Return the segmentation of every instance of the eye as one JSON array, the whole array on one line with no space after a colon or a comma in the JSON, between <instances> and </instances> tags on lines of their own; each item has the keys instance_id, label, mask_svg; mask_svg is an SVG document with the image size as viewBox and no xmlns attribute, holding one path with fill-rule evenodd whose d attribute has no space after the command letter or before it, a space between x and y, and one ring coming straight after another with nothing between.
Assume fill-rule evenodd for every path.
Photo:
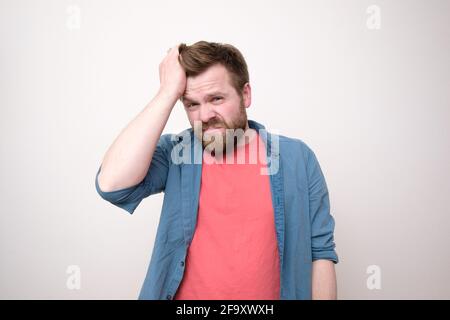
<instances>
[{"instance_id":1,"label":"eye","mask_svg":"<svg viewBox=\"0 0 450 320\"><path fill-rule=\"evenodd\" d=\"M189 103L187 106L187 108L193 107L199 104L195 103Z\"/></svg>"},{"instance_id":2,"label":"eye","mask_svg":"<svg viewBox=\"0 0 450 320\"><path fill-rule=\"evenodd\" d=\"M214 96L213 101L219 101L223 99L222 97L215 97Z\"/></svg>"}]
</instances>

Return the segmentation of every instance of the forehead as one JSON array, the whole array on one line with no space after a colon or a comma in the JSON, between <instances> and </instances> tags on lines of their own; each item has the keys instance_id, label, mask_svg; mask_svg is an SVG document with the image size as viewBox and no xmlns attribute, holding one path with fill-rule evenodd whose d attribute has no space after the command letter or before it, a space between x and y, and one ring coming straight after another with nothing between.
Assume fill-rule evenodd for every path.
<instances>
[{"instance_id":1,"label":"forehead","mask_svg":"<svg viewBox=\"0 0 450 320\"><path fill-rule=\"evenodd\" d=\"M187 79L186 90L183 98L187 99L202 95L207 94L213 91L219 91L228 92L234 88L231 85L230 77L228 72L226 68L219 64L217 64L212 66L202 73L194 77L188 77Z\"/></svg>"}]
</instances>

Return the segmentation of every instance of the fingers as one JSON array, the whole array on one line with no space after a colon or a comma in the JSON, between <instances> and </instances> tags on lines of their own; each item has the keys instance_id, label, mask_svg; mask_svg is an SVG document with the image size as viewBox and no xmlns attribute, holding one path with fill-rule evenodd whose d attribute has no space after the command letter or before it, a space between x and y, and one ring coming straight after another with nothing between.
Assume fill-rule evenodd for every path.
<instances>
[{"instance_id":1,"label":"fingers","mask_svg":"<svg viewBox=\"0 0 450 320\"><path fill-rule=\"evenodd\" d=\"M174 49L178 47L172 47L167 50L167 54L171 54L169 53L173 52Z\"/></svg>"},{"instance_id":2,"label":"fingers","mask_svg":"<svg viewBox=\"0 0 450 320\"><path fill-rule=\"evenodd\" d=\"M167 50L167 54L168 54L174 51L178 54L179 54L179 48L181 44L180 43L172 47Z\"/></svg>"},{"instance_id":3,"label":"fingers","mask_svg":"<svg viewBox=\"0 0 450 320\"><path fill-rule=\"evenodd\" d=\"M182 59L182 57L180 53L179 52L179 48L181 45L181 43L180 43L175 46L168 49L166 55L166 56L164 59L165 61L173 59L176 57L178 58L178 62L181 63Z\"/></svg>"}]
</instances>

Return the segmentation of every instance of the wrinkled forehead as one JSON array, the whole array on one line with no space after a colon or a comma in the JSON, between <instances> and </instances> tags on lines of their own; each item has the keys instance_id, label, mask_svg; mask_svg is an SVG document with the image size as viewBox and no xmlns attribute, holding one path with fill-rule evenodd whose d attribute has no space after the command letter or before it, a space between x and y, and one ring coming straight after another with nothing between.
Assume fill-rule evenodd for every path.
<instances>
[{"instance_id":1,"label":"wrinkled forehead","mask_svg":"<svg viewBox=\"0 0 450 320\"><path fill-rule=\"evenodd\" d=\"M227 93L233 90L230 79L230 76L226 68L221 65L214 65L206 70L206 71L194 77L188 77L187 79L186 90L182 98L185 100L199 99L206 95L210 94L214 92L220 92Z\"/></svg>"}]
</instances>

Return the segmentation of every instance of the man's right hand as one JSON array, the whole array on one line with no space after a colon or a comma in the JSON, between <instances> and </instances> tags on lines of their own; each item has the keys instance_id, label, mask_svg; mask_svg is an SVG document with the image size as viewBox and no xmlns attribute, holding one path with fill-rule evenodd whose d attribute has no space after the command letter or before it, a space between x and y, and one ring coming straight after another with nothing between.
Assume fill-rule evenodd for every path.
<instances>
[{"instance_id":1,"label":"man's right hand","mask_svg":"<svg viewBox=\"0 0 450 320\"><path fill-rule=\"evenodd\" d=\"M187 82L185 70L182 67L179 61L181 58L178 51L179 45L177 45L169 50L166 56L162 61L159 66L160 89L159 92L172 98L176 101L184 94L186 87L186 82Z\"/></svg>"},{"instance_id":2,"label":"man's right hand","mask_svg":"<svg viewBox=\"0 0 450 320\"><path fill-rule=\"evenodd\" d=\"M159 65L160 87L159 91L143 110L126 126L109 148L104 157L101 167L101 171L98 177L99 188L103 191L113 191L133 186L137 186L148 174L148 179L153 179L153 174L149 171L149 167L158 142L172 110L178 99L184 94L186 87L186 76L185 71L180 64L179 58L178 45L169 50L166 56ZM155 176L158 181L161 171Z\"/></svg>"}]
</instances>

